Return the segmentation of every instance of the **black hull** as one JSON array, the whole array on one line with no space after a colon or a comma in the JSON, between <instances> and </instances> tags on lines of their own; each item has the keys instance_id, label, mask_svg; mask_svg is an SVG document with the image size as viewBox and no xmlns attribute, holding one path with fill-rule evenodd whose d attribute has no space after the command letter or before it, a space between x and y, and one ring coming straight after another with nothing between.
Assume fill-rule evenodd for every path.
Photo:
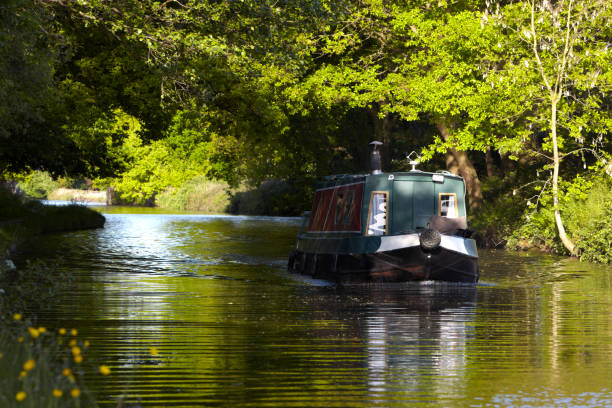
<instances>
[{"instance_id":1,"label":"black hull","mask_svg":"<svg viewBox=\"0 0 612 408\"><path fill-rule=\"evenodd\" d=\"M430 280L456 282L474 283L478 282L479 272L477 258L469 256L439 247L431 252L425 251L419 246L411 246L390 251L360 254L317 254L297 251L292 254L289 260L288 271L310 276L314 278L346 283L377 282L401 282Z\"/></svg>"}]
</instances>

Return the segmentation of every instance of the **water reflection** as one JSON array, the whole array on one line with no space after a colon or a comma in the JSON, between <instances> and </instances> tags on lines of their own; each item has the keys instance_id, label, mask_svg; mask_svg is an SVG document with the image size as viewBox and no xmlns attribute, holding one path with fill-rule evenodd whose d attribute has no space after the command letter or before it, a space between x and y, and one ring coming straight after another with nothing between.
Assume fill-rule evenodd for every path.
<instances>
[{"instance_id":1,"label":"water reflection","mask_svg":"<svg viewBox=\"0 0 612 408\"><path fill-rule=\"evenodd\" d=\"M115 406L118 398L129 406L296 406L323 407L482 406L608 406L611 399L612 357L612 275L609 269L541 255L484 252L481 264L483 284L476 287L450 284L382 284L342 286L322 285L287 274L284 269L287 255L292 249L299 220L287 219L190 215L109 214L105 229L42 238L23 255L49 259L72 272L74 283L41 313L41 324L50 327L78 327L92 342L88 357L112 366L112 376L91 378L103 406Z\"/></svg>"},{"instance_id":2,"label":"water reflection","mask_svg":"<svg viewBox=\"0 0 612 408\"><path fill-rule=\"evenodd\" d=\"M467 367L467 340L473 336L473 326L469 324L475 320L476 289L473 285L431 284L409 284L402 288L390 285L377 288L369 293L359 292L358 297L372 299L371 304L366 312L362 337L367 345L366 356L368 371L368 395L372 404L377 405L388 403L388 396L393 395L394 399L411 400L416 395L422 395L430 400L443 399L448 396L461 394Z\"/></svg>"}]
</instances>

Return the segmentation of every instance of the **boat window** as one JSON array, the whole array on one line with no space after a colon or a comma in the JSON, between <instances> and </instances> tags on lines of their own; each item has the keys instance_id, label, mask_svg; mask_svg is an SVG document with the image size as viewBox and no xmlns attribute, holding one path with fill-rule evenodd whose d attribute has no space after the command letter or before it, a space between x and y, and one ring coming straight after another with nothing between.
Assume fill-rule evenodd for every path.
<instances>
[{"instance_id":1,"label":"boat window","mask_svg":"<svg viewBox=\"0 0 612 408\"><path fill-rule=\"evenodd\" d=\"M367 235L383 235L387 233L387 224L388 192L373 191L371 195L368 219Z\"/></svg>"},{"instance_id":2,"label":"boat window","mask_svg":"<svg viewBox=\"0 0 612 408\"><path fill-rule=\"evenodd\" d=\"M334 221L336 225L345 225L349 224L351 219L350 217L352 210L355 194L355 190L348 190L350 191L338 192L337 197L337 202L335 215L335 219Z\"/></svg>"},{"instance_id":3,"label":"boat window","mask_svg":"<svg viewBox=\"0 0 612 408\"><path fill-rule=\"evenodd\" d=\"M439 193L439 215L445 217L450 218L454 218L458 217L457 206L457 198L455 193Z\"/></svg>"}]
</instances>

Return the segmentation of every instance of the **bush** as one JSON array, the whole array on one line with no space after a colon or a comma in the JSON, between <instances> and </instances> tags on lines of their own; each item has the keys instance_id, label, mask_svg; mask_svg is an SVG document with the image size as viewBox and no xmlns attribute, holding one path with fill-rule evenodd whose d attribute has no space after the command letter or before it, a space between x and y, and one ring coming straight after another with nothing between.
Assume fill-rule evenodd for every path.
<instances>
[{"instance_id":1,"label":"bush","mask_svg":"<svg viewBox=\"0 0 612 408\"><path fill-rule=\"evenodd\" d=\"M25 194L30 197L40 199L46 199L50 193L59 187L59 183L53 180L52 176L47 172L37 170L25 177L25 180L19 184L19 188L24 191Z\"/></svg>"},{"instance_id":2,"label":"bush","mask_svg":"<svg viewBox=\"0 0 612 408\"><path fill-rule=\"evenodd\" d=\"M536 211L529 209L524 217L523 223L519 225L517 229L510 234L507 245L509 249L519 249L524 250L532 248L536 248L548 252L566 253L565 249L558 236L552 206L542 206Z\"/></svg>"},{"instance_id":3,"label":"bush","mask_svg":"<svg viewBox=\"0 0 612 408\"><path fill-rule=\"evenodd\" d=\"M572 183L563 185L563 193L560 199L560 211L567 233L578 249L581 260L604 263L612 263L612 184L608 178L590 181L577 177ZM537 211L530 210L525 217L523 224L512 233L508 241L508 247L515 249L526 249L534 247L545 250L564 254L568 253L558 237L550 195L543 196Z\"/></svg>"},{"instance_id":4,"label":"bush","mask_svg":"<svg viewBox=\"0 0 612 408\"><path fill-rule=\"evenodd\" d=\"M608 178L595 184L584 199L569 202L566 206L565 213L570 214L566 222L570 236L579 249L581 260L604 263L612 263L612 183Z\"/></svg>"},{"instance_id":5,"label":"bush","mask_svg":"<svg viewBox=\"0 0 612 408\"><path fill-rule=\"evenodd\" d=\"M178 189L169 189L162 193L156 196L156 205L163 208L178 211L190 210L191 211L199 211L211 213L222 213L226 211L229 203L229 198L228 191L229 187L226 183L208 180L205 176L199 176L187 181Z\"/></svg>"},{"instance_id":6,"label":"bush","mask_svg":"<svg viewBox=\"0 0 612 408\"><path fill-rule=\"evenodd\" d=\"M482 182L482 187L484 199L483 207L475 214L471 214L469 228L476 232L474 237L480 247L493 248L502 248L506 245L507 239L521 224L524 210L523 197L512 194L512 188L497 177L491 177Z\"/></svg>"}]
</instances>

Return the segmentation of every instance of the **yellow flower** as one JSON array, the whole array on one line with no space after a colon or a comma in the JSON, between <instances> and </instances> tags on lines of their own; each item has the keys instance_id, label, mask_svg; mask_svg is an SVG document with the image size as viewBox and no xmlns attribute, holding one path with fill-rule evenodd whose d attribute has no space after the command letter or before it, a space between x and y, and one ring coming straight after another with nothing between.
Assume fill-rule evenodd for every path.
<instances>
[{"instance_id":1,"label":"yellow flower","mask_svg":"<svg viewBox=\"0 0 612 408\"><path fill-rule=\"evenodd\" d=\"M99 368L99 372L103 375L108 375L112 372L111 371L109 367L105 365L101 365Z\"/></svg>"},{"instance_id":2,"label":"yellow flower","mask_svg":"<svg viewBox=\"0 0 612 408\"><path fill-rule=\"evenodd\" d=\"M18 343L19 341L20 343L24 341L24 337L22 336L21 335L18 339Z\"/></svg>"},{"instance_id":3,"label":"yellow flower","mask_svg":"<svg viewBox=\"0 0 612 408\"><path fill-rule=\"evenodd\" d=\"M64 368L62 372L62 375L67 377L67 376L71 375L71 371L70 368Z\"/></svg>"},{"instance_id":4,"label":"yellow flower","mask_svg":"<svg viewBox=\"0 0 612 408\"><path fill-rule=\"evenodd\" d=\"M78 332L77 329L72 329L71 331L71 335L73 336L77 336Z\"/></svg>"},{"instance_id":5,"label":"yellow flower","mask_svg":"<svg viewBox=\"0 0 612 408\"><path fill-rule=\"evenodd\" d=\"M23 367L25 371L29 371L35 368L35 360L33 359L29 359L24 365Z\"/></svg>"},{"instance_id":6,"label":"yellow flower","mask_svg":"<svg viewBox=\"0 0 612 408\"><path fill-rule=\"evenodd\" d=\"M21 371L20 374L19 379L20 379L24 378L27 374L27 372L25 371Z\"/></svg>"},{"instance_id":7,"label":"yellow flower","mask_svg":"<svg viewBox=\"0 0 612 408\"><path fill-rule=\"evenodd\" d=\"M54 397L58 398L62 397L63 393L62 391L58 389L54 389L53 392L52 391Z\"/></svg>"},{"instance_id":8,"label":"yellow flower","mask_svg":"<svg viewBox=\"0 0 612 408\"><path fill-rule=\"evenodd\" d=\"M18 321L22 319L22 314L18 313L15 313L13 316L14 320Z\"/></svg>"},{"instance_id":9,"label":"yellow flower","mask_svg":"<svg viewBox=\"0 0 612 408\"><path fill-rule=\"evenodd\" d=\"M3 356L3 353L0 352L0 360Z\"/></svg>"},{"instance_id":10,"label":"yellow flower","mask_svg":"<svg viewBox=\"0 0 612 408\"><path fill-rule=\"evenodd\" d=\"M72 346L72 353L75 357L76 356L81 354L81 350L78 346L74 346L73 348Z\"/></svg>"},{"instance_id":11,"label":"yellow flower","mask_svg":"<svg viewBox=\"0 0 612 408\"><path fill-rule=\"evenodd\" d=\"M71 396L74 398L76 398L80 396L80 390L77 388L75 388L71 390Z\"/></svg>"},{"instance_id":12,"label":"yellow flower","mask_svg":"<svg viewBox=\"0 0 612 408\"><path fill-rule=\"evenodd\" d=\"M89 340L85 340L83 344L84 344L84 347L88 347L90 346L90 342Z\"/></svg>"},{"instance_id":13,"label":"yellow flower","mask_svg":"<svg viewBox=\"0 0 612 408\"><path fill-rule=\"evenodd\" d=\"M150 349L150 353L152 356L156 356L160 353L158 353L158 349L155 347L151 347Z\"/></svg>"},{"instance_id":14,"label":"yellow flower","mask_svg":"<svg viewBox=\"0 0 612 408\"><path fill-rule=\"evenodd\" d=\"M69 346L72 347L76 346L77 342L77 340L76 339L72 339L71 341L70 339Z\"/></svg>"},{"instance_id":15,"label":"yellow flower","mask_svg":"<svg viewBox=\"0 0 612 408\"><path fill-rule=\"evenodd\" d=\"M42 326L41 325L38 329L38 330L41 334L46 332L46 328Z\"/></svg>"},{"instance_id":16,"label":"yellow flower","mask_svg":"<svg viewBox=\"0 0 612 408\"><path fill-rule=\"evenodd\" d=\"M75 356L74 357L74 362L78 364L82 362L83 358L81 355L77 355Z\"/></svg>"},{"instance_id":17,"label":"yellow flower","mask_svg":"<svg viewBox=\"0 0 612 408\"><path fill-rule=\"evenodd\" d=\"M66 333L66 329L64 328L60 328L58 332L59 332L60 335L65 335Z\"/></svg>"},{"instance_id":18,"label":"yellow flower","mask_svg":"<svg viewBox=\"0 0 612 408\"><path fill-rule=\"evenodd\" d=\"M16 395L16 400L19 402L24 401L27 396L27 394L23 391L19 391Z\"/></svg>"},{"instance_id":19,"label":"yellow flower","mask_svg":"<svg viewBox=\"0 0 612 408\"><path fill-rule=\"evenodd\" d=\"M38 330L36 328L30 327L29 326L28 330L32 338L38 338L40 334Z\"/></svg>"}]
</instances>

